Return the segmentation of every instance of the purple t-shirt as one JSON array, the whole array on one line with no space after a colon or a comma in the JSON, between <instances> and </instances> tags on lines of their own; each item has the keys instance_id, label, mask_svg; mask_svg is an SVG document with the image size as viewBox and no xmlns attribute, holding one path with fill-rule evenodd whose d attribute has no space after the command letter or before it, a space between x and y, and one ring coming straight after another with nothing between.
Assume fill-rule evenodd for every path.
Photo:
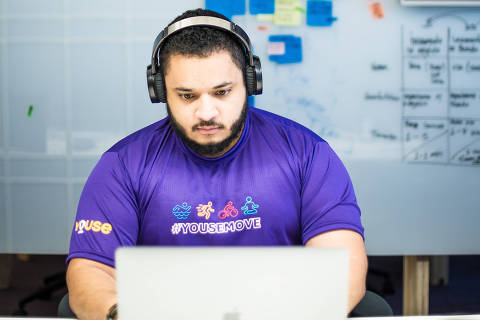
<instances>
[{"instance_id":1,"label":"purple t-shirt","mask_svg":"<svg viewBox=\"0 0 480 320\"><path fill-rule=\"evenodd\" d=\"M71 238L68 260L79 257L91 259L114 266L114 250L120 246L149 245L180 246L253 246L302 245L316 235L333 229L351 229L363 235L360 214L351 181L343 164L327 143L310 130L290 120L256 108L249 108L245 128L238 143L224 155L214 159L202 157L187 147L176 135L166 118L126 137L104 153L88 179L81 196Z\"/></svg>"}]
</instances>

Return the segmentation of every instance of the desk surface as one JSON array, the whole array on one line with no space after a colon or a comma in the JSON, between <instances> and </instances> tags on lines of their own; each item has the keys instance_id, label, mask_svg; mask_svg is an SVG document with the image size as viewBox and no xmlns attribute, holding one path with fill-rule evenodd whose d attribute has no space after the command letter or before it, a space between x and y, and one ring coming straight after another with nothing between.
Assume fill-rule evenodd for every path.
<instances>
[{"instance_id":1,"label":"desk surface","mask_svg":"<svg viewBox=\"0 0 480 320\"><path fill-rule=\"evenodd\" d=\"M392 317L365 317L360 320L385 320L389 319L408 320L480 320L480 313L475 315L447 315L437 316L433 315L429 316L408 316L402 317L404 316ZM44 320L55 320L68 319L66 318L42 318L26 317L28 318L20 317L0 317L0 320L16 320L21 319Z\"/></svg>"}]
</instances>

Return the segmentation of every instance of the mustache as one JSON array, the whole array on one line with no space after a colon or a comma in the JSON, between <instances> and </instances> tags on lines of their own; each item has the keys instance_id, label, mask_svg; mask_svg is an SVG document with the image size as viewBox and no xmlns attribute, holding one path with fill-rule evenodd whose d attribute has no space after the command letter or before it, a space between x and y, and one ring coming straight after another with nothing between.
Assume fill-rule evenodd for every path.
<instances>
[{"instance_id":1,"label":"mustache","mask_svg":"<svg viewBox=\"0 0 480 320\"><path fill-rule=\"evenodd\" d=\"M197 124L192 127L192 131L196 131L197 130L201 127L216 127L220 129L223 129L224 127L224 125L214 122L216 121L210 120L208 121L201 121L201 122Z\"/></svg>"}]
</instances>

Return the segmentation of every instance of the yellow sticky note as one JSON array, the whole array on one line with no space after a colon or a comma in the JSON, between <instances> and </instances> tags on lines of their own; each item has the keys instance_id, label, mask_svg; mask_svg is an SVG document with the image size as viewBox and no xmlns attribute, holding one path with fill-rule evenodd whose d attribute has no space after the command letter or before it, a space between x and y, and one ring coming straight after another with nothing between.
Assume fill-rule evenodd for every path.
<instances>
[{"instance_id":1,"label":"yellow sticky note","mask_svg":"<svg viewBox=\"0 0 480 320\"><path fill-rule=\"evenodd\" d=\"M274 15L273 20L276 25L293 26L299 26L302 21L302 13L297 8L302 6L300 0L275 0L275 11Z\"/></svg>"},{"instance_id":2,"label":"yellow sticky note","mask_svg":"<svg viewBox=\"0 0 480 320\"><path fill-rule=\"evenodd\" d=\"M269 22L273 21L274 17L274 15L272 14L258 14L256 15L257 17L257 21L264 22Z\"/></svg>"}]
</instances>

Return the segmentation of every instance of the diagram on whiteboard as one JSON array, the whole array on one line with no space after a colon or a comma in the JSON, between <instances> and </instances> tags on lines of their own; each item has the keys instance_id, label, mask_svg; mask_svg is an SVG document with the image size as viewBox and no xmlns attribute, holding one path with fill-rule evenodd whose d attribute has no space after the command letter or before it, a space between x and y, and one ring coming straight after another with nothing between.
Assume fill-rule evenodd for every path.
<instances>
[{"instance_id":1,"label":"diagram on whiteboard","mask_svg":"<svg viewBox=\"0 0 480 320\"><path fill-rule=\"evenodd\" d=\"M402 145L403 161L409 163L431 163L472 166L480 166L480 21L470 21L453 12L448 12L427 19L425 25L421 28L402 27ZM456 27L442 25L439 21L444 18L455 19L464 22Z\"/></svg>"}]
</instances>

